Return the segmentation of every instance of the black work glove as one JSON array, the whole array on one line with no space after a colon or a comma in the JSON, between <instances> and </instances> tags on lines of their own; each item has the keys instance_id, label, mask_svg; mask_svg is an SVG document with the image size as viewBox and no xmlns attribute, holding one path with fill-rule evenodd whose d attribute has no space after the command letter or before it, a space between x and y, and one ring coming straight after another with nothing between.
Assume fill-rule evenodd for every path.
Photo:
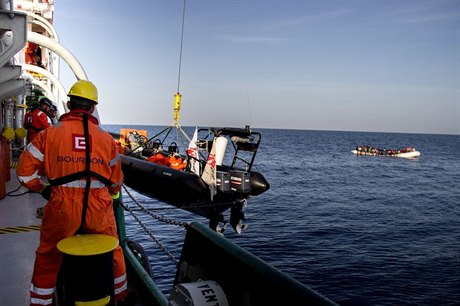
<instances>
[{"instance_id":1,"label":"black work glove","mask_svg":"<svg viewBox=\"0 0 460 306\"><path fill-rule=\"evenodd\" d=\"M48 200L50 199L52 190L50 185L46 185L48 186L44 187L40 193L44 199Z\"/></svg>"}]
</instances>

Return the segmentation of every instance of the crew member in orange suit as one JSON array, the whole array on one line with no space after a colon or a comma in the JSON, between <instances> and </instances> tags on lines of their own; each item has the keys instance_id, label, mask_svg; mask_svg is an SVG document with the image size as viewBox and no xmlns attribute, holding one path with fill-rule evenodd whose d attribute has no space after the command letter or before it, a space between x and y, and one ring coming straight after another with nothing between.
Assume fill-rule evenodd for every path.
<instances>
[{"instance_id":1,"label":"crew member in orange suit","mask_svg":"<svg viewBox=\"0 0 460 306\"><path fill-rule=\"evenodd\" d=\"M27 64L38 65L39 59L38 50L39 52L38 46L37 44L29 42L26 43L25 54L25 61Z\"/></svg>"},{"instance_id":2,"label":"crew member in orange suit","mask_svg":"<svg viewBox=\"0 0 460 306\"><path fill-rule=\"evenodd\" d=\"M180 155L181 154L176 153L172 153L168 158L168 163L169 167L170 167L177 170L183 170L187 165L186 161L184 161Z\"/></svg>"},{"instance_id":3,"label":"crew member in orange suit","mask_svg":"<svg viewBox=\"0 0 460 306\"><path fill-rule=\"evenodd\" d=\"M48 115L47 115L49 111L53 104L48 98L43 98L39 100L38 106L34 106L25 114L24 119L24 126L27 130L27 141L30 142L36 137L39 132L49 127L50 125Z\"/></svg>"},{"instance_id":4,"label":"crew member in orange suit","mask_svg":"<svg viewBox=\"0 0 460 306\"><path fill-rule=\"evenodd\" d=\"M123 182L120 158L114 139L99 127L97 118L92 115L98 100L97 90L92 82L81 80L73 85L68 94L70 100L67 104L70 111L60 117L60 121L38 134L21 155L17 169L18 178L22 185L41 194L48 202L45 207L40 233L40 242L37 249L30 291L31 297L31 305L51 305L58 273L63 257L56 247L57 243L64 238L80 233L94 233L110 235L118 239L116 224L113 208L113 196L118 194ZM116 302L124 298L127 293L126 269L122 250L119 245L114 251L114 289ZM38 173L44 173L51 185L45 184Z\"/></svg>"},{"instance_id":5,"label":"crew member in orange suit","mask_svg":"<svg viewBox=\"0 0 460 306\"><path fill-rule=\"evenodd\" d=\"M154 152L153 153L147 160L154 163L166 166L170 165L169 164L168 158L162 153L162 148L160 147L156 147L158 148L154 148Z\"/></svg>"}]
</instances>

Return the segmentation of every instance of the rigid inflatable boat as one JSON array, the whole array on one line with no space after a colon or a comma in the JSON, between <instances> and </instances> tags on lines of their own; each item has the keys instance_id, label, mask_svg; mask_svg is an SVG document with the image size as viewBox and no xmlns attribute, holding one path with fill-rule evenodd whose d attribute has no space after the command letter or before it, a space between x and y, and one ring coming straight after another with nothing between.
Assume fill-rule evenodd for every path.
<instances>
[{"instance_id":1,"label":"rigid inflatable boat","mask_svg":"<svg viewBox=\"0 0 460 306\"><path fill-rule=\"evenodd\" d=\"M168 135L171 129L176 127L170 127L148 140L145 131L122 129L120 137L122 166L126 185L138 192L161 201L192 212L210 220L210 226L215 228L219 222L225 222L222 213L231 207L230 223L234 226L244 220L242 209L249 197L261 194L268 190L270 185L262 174L252 170L255 158L261 139L261 134L251 130L248 126L244 128L208 128L196 129L194 136L190 141L187 148L182 148L172 141L168 147L165 139L157 138L164 134ZM174 167L166 161L173 156L175 161L181 160L183 167ZM224 156L231 150L231 155L226 158L229 164L224 164ZM157 158L151 158L159 155L163 158L161 164Z\"/></svg>"}]
</instances>

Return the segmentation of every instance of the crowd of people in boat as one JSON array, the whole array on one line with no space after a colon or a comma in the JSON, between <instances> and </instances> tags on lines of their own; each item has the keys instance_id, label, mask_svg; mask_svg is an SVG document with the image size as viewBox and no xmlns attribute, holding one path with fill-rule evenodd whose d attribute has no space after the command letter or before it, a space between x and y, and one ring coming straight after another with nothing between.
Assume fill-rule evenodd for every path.
<instances>
[{"instance_id":1,"label":"crowd of people in boat","mask_svg":"<svg viewBox=\"0 0 460 306\"><path fill-rule=\"evenodd\" d=\"M364 145L366 146L357 146L356 149L358 155L397 155L397 154L413 152L415 151L415 148L411 147L407 147L403 149L394 149L378 148L370 146Z\"/></svg>"}]
</instances>

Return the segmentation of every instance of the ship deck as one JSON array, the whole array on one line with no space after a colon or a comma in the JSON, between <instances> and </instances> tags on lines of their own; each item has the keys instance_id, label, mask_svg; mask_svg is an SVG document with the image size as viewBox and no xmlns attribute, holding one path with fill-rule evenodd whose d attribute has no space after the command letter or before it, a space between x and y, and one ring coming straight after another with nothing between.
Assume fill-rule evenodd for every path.
<instances>
[{"instance_id":1,"label":"ship deck","mask_svg":"<svg viewBox=\"0 0 460 306\"><path fill-rule=\"evenodd\" d=\"M41 223L40 219L36 218L36 209L45 205L46 201L38 194L29 192L23 187L19 188L20 185L16 178L15 171L11 169L11 179L6 185L8 194L4 199L0 200L0 264L2 272L0 274L0 294L3 305L27 305L30 303L29 290L35 256L35 251L38 245L39 239L39 227Z\"/></svg>"}]
</instances>

